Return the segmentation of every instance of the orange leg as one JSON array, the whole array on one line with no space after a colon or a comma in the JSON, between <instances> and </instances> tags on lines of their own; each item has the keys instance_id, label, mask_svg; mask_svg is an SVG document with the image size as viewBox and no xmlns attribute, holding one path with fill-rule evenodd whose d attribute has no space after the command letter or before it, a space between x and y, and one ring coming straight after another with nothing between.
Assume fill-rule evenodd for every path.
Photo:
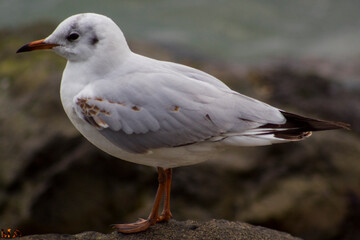
<instances>
[{"instance_id":1,"label":"orange leg","mask_svg":"<svg viewBox=\"0 0 360 240\"><path fill-rule=\"evenodd\" d=\"M170 193L171 189L172 173L172 169L166 169L165 172L166 177L165 186L164 205L163 211L158 219L158 222L167 222L171 219L172 215L172 214L170 210Z\"/></svg>"},{"instance_id":2,"label":"orange leg","mask_svg":"<svg viewBox=\"0 0 360 240\"><path fill-rule=\"evenodd\" d=\"M171 217L170 207L169 203L170 199L171 177L171 169L165 169L158 167L158 181L159 183L152 210L147 220L141 219L135 223L123 224L115 224L114 227L118 232L125 233L135 233L139 232L144 231L156 223L162 221L168 221ZM161 216L159 218L159 210L160 206L164 193L165 190L165 198L164 209Z\"/></svg>"}]
</instances>

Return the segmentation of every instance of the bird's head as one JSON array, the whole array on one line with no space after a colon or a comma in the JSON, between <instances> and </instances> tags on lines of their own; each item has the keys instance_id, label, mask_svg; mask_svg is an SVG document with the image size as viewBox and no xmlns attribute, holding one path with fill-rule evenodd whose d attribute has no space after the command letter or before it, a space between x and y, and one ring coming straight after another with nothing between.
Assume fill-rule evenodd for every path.
<instances>
[{"instance_id":1,"label":"bird's head","mask_svg":"<svg viewBox=\"0 0 360 240\"><path fill-rule=\"evenodd\" d=\"M42 49L51 49L56 53L71 61L85 61L95 55L100 56L104 53L115 52L118 54L126 54L129 50L123 34L117 25L109 18L102 15L91 13L85 13L72 16L62 21L51 35L44 39L32 42L25 45L18 50L17 53Z\"/></svg>"}]
</instances>

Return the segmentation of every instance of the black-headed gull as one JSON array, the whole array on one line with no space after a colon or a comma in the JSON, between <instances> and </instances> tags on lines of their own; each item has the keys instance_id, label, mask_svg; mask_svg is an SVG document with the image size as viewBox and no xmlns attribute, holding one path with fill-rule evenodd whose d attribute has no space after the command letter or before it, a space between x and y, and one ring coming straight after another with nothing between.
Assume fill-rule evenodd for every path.
<instances>
[{"instance_id":1,"label":"black-headed gull","mask_svg":"<svg viewBox=\"0 0 360 240\"><path fill-rule=\"evenodd\" d=\"M119 232L126 233L139 232L158 222L167 221L171 218L170 205L171 169L175 167L196 164L212 158L221 158L220 149L226 146L257 146L301 140L310 136L312 131L348 128L348 124L316 120L289 113L234 91L216 78L202 71L186 66L170 62L160 61L139 55L131 51L120 28L108 17L91 13L85 13L72 16L63 21L49 37L30 43L17 50L21 52L42 49L51 49L68 60L61 81L61 100L66 113L73 124L89 141L102 150L118 158L139 164L158 167L159 184L153 208L147 220L142 219L134 223L113 225ZM164 209L159 216L160 204L165 193Z\"/></svg>"}]
</instances>

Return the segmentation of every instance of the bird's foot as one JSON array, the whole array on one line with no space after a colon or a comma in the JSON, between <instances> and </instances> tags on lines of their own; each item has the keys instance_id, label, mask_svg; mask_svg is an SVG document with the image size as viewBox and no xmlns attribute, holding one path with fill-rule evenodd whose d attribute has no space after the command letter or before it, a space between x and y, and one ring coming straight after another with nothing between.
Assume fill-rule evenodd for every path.
<instances>
[{"instance_id":1,"label":"bird's foot","mask_svg":"<svg viewBox=\"0 0 360 240\"><path fill-rule=\"evenodd\" d=\"M161 222L167 222L171 219L172 215L170 211L163 211L162 214L155 219L140 219L137 221L133 223L125 224L114 224L113 227L118 232L126 234L136 233L144 231L154 224Z\"/></svg>"},{"instance_id":2,"label":"bird's foot","mask_svg":"<svg viewBox=\"0 0 360 240\"><path fill-rule=\"evenodd\" d=\"M152 219L139 219L139 220L133 223L125 224L115 224L114 223L113 228L117 230L117 232L128 234L141 232L144 231L157 222Z\"/></svg>"},{"instance_id":3,"label":"bird's foot","mask_svg":"<svg viewBox=\"0 0 360 240\"><path fill-rule=\"evenodd\" d=\"M113 226L118 232L127 234L136 233L144 231L153 225L159 222L167 222L171 219L172 215L170 209L170 199L171 177L172 173L171 169L165 169L158 167L158 175L159 173L158 180L159 184L157 192L155 198L153 207L148 219L139 219L136 223L122 224L114 224ZM160 216L158 213L159 209L165 190L164 208Z\"/></svg>"}]
</instances>

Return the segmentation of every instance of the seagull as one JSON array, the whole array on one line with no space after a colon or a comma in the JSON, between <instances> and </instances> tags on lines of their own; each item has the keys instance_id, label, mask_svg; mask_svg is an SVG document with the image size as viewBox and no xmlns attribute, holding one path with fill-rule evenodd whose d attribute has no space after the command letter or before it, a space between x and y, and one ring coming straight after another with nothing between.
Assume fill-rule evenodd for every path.
<instances>
[{"instance_id":1,"label":"seagull","mask_svg":"<svg viewBox=\"0 0 360 240\"><path fill-rule=\"evenodd\" d=\"M80 133L98 148L115 157L128 161L157 168L158 174L158 188L149 218L126 224L115 224L114 228L121 233L134 233L144 231L156 223L169 221L172 216L170 209L170 196L172 168L200 163L216 156L221 157L221 150L228 147L268 145L302 140L310 136L315 131L349 128L349 124L314 119L287 112L232 90L220 80L202 71L180 64L152 59L135 53L131 51L120 28L108 17L93 13L82 13L70 17L61 22L51 35L44 39L28 43L19 49L17 53L43 49L50 49L68 60L62 76L60 91L62 105L70 120ZM164 208L159 215L162 200Z\"/></svg>"}]
</instances>

